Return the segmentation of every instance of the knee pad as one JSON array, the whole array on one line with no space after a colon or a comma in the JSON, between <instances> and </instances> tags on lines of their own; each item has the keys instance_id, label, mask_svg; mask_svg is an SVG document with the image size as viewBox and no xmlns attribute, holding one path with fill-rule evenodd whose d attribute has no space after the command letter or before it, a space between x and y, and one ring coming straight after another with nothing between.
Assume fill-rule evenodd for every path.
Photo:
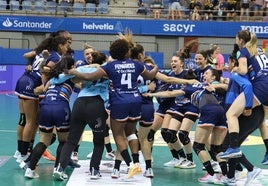
<instances>
[{"instance_id":1,"label":"knee pad","mask_svg":"<svg viewBox=\"0 0 268 186\"><path fill-rule=\"evenodd\" d=\"M20 113L20 116L18 124L19 125L24 127L26 124L26 117L25 113Z\"/></svg>"},{"instance_id":2,"label":"knee pad","mask_svg":"<svg viewBox=\"0 0 268 186\"><path fill-rule=\"evenodd\" d=\"M174 130L167 130L167 134L169 142L170 143L175 143L178 139L176 133L178 133Z\"/></svg>"},{"instance_id":3,"label":"knee pad","mask_svg":"<svg viewBox=\"0 0 268 186\"><path fill-rule=\"evenodd\" d=\"M164 141L168 143L167 140L168 142L167 135L167 130L169 129L163 128L161 130L161 135Z\"/></svg>"},{"instance_id":4,"label":"knee pad","mask_svg":"<svg viewBox=\"0 0 268 186\"><path fill-rule=\"evenodd\" d=\"M190 138L188 137L189 133L188 131L179 131L178 135L180 140L183 145L187 145L190 141Z\"/></svg>"},{"instance_id":5,"label":"knee pad","mask_svg":"<svg viewBox=\"0 0 268 186\"><path fill-rule=\"evenodd\" d=\"M205 150L205 144L197 143L199 142L194 142L193 144L193 148L197 156L198 156L198 155L201 151Z\"/></svg>"},{"instance_id":6,"label":"knee pad","mask_svg":"<svg viewBox=\"0 0 268 186\"><path fill-rule=\"evenodd\" d=\"M138 139L136 134L132 134L128 136L127 137L128 142L129 141Z\"/></svg>"}]
</instances>

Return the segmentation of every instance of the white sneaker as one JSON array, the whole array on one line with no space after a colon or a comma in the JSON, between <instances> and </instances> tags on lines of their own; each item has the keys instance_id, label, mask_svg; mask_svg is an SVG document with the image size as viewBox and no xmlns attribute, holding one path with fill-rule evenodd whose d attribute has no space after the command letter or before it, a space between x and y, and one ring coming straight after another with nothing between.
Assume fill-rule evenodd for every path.
<instances>
[{"instance_id":1,"label":"white sneaker","mask_svg":"<svg viewBox=\"0 0 268 186\"><path fill-rule=\"evenodd\" d=\"M129 167L128 168L128 172L126 178L129 179L129 178L133 178L134 175L139 174L142 172L140 165L137 163L133 164L135 163L131 162Z\"/></svg>"},{"instance_id":2,"label":"white sneaker","mask_svg":"<svg viewBox=\"0 0 268 186\"><path fill-rule=\"evenodd\" d=\"M20 155L19 157L18 155L16 162L20 164L21 162L26 160L27 159L29 155Z\"/></svg>"},{"instance_id":3,"label":"white sneaker","mask_svg":"<svg viewBox=\"0 0 268 186\"><path fill-rule=\"evenodd\" d=\"M76 162L78 161L78 152L72 152L71 159Z\"/></svg>"},{"instance_id":4,"label":"white sneaker","mask_svg":"<svg viewBox=\"0 0 268 186\"><path fill-rule=\"evenodd\" d=\"M222 185L226 182L227 178L228 177L221 174L217 176L218 178L219 184L223 184Z\"/></svg>"},{"instance_id":5,"label":"white sneaker","mask_svg":"<svg viewBox=\"0 0 268 186\"><path fill-rule=\"evenodd\" d=\"M116 179L120 177L120 173L119 170L114 168L111 174L111 178Z\"/></svg>"},{"instance_id":6,"label":"white sneaker","mask_svg":"<svg viewBox=\"0 0 268 186\"><path fill-rule=\"evenodd\" d=\"M93 152L91 152L87 155L87 159L91 159L92 157Z\"/></svg>"},{"instance_id":7,"label":"white sneaker","mask_svg":"<svg viewBox=\"0 0 268 186\"><path fill-rule=\"evenodd\" d=\"M184 169L191 169L196 167L196 164L193 162L186 159L185 158L183 162L182 160L182 162L179 167L179 168Z\"/></svg>"},{"instance_id":8,"label":"white sneaker","mask_svg":"<svg viewBox=\"0 0 268 186\"><path fill-rule=\"evenodd\" d=\"M92 168L90 175L90 179L96 180L101 178L102 177L99 171L100 170L98 170L93 167Z\"/></svg>"},{"instance_id":9,"label":"white sneaker","mask_svg":"<svg viewBox=\"0 0 268 186\"><path fill-rule=\"evenodd\" d=\"M223 185L234 186L238 185L236 184L236 180L233 176L233 178L224 177L226 178L222 180Z\"/></svg>"},{"instance_id":10,"label":"white sneaker","mask_svg":"<svg viewBox=\"0 0 268 186\"><path fill-rule=\"evenodd\" d=\"M27 163L23 161L19 164L19 166L20 168L24 170L25 170L29 167L28 163Z\"/></svg>"},{"instance_id":11,"label":"white sneaker","mask_svg":"<svg viewBox=\"0 0 268 186\"><path fill-rule=\"evenodd\" d=\"M260 168L256 167L254 167L252 171L247 173L247 179L245 183L245 185L249 185L260 173L262 170Z\"/></svg>"},{"instance_id":12,"label":"white sneaker","mask_svg":"<svg viewBox=\"0 0 268 186\"><path fill-rule=\"evenodd\" d=\"M16 160L21 154L18 150L16 150L13 156Z\"/></svg>"},{"instance_id":13,"label":"white sneaker","mask_svg":"<svg viewBox=\"0 0 268 186\"><path fill-rule=\"evenodd\" d=\"M68 175L63 172L61 172L61 176L60 177L65 180L68 179ZM53 170L53 178L55 173L56 175L57 173L57 169L56 166Z\"/></svg>"},{"instance_id":14,"label":"white sneaker","mask_svg":"<svg viewBox=\"0 0 268 186\"><path fill-rule=\"evenodd\" d=\"M207 173L203 176L205 177L199 178L198 177L198 181L202 183L209 183L214 184L214 183L218 184L219 183L219 179L217 177L215 173L212 177L210 174Z\"/></svg>"},{"instance_id":15,"label":"white sneaker","mask_svg":"<svg viewBox=\"0 0 268 186\"><path fill-rule=\"evenodd\" d=\"M24 176L28 178L33 179L39 178L39 176L35 171L30 169L31 168L27 168L25 172L25 175Z\"/></svg>"},{"instance_id":16,"label":"white sneaker","mask_svg":"<svg viewBox=\"0 0 268 186\"><path fill-rule=\"evenodd\" d=\"M144 173L144 177L149 178L153 178L154 176L153 169L151 168L150 168L146 169L146 171Z\"/></svg>"},{"instance_id":17,"label":"white sneaker","mask_svg":"<svg viewBox=\"0 0 268 186\"><path fill-rule=\"evenodd\" d=\"M55 167L53 171L53 175L54 179L59 181L63 181L67 179L68 179L68 175L64 173L63 169L60 165L59 163L58 167Z\"/></svg>"},{"instance_id":18,"label":"white sneaker","mask_svg":"<svg viewBox=\"0 0 268 186\"><path fill-rule=\"evenodd\" d=\"M177 163L173 166L176 168L180 168L181 164L187 159L180 157L178 163Z\"/></svg>"},{"instance_id":19,"label":"white sneaker","mask_svg":"<svg viewBox=\"0 0 268 186\"><path fill-rule=\"evenodd\" d=\"M236 181L243 179L247 177L247 172L243 170L244 171L241 171L235 170L235 177Z\"/></svg>"},{"instance_id":20,"label":"white sneaker","mask_svg":"<svg viewBox=\"0 0 268 186\"><path fill-rule=\"evenodd\" d=\"M168 162L164 163L164 167L175 167L173 166L177 164L180 163L180 160L176 158L174 158Z\"/></svg>"},{"instance_id":21,"label":"white sneaker","mask_svg":"<svg viewBox=\"0 0 268 186\"><path fill-rule=\"evenodd\" d=\"M107 159L114 160L115 160L116 156L115 157L115 152L113 151L109 152L106 152L105 158L106 157Z\"/></svg>"}]
</instances>

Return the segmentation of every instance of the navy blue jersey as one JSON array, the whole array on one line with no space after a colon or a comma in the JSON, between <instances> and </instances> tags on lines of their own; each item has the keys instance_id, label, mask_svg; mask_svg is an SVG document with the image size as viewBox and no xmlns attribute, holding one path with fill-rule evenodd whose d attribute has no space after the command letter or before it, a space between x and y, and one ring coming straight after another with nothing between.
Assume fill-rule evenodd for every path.
<instances>
[{"instance_id":1,"label":"navy blue jersey","mask_svg":"<svg viewBox=\"0 0 268 186\"><path fill-rule=\"evenodd\" d=\"M34 61L32 65L32 69L29 73L28 71L29 76L31 76L34 81L38 82L35 84L41 83L41 79L40 66L44 59L42 55L36 55Z\"/></svg>"},{"instance_id":2,"label":"navy blue jersey","mask_svg":"<svg viewBox=\"0 0 268 186\"><path fill-rule=\"evenodd\" d=\"M127 59L122 61L120 60L116 60L108 63L100 67L105 71L105 72L112 83L112 87L109 93L109 98L110 104L117 104L126 103L126 101L129 103L138 102L136 101L141 102L141 96L139 92L138 85L138 79L139 75L143 73L146 69L143 63L131 60L132 59Z\"/></svg>"},{"instance_id":3,"label":"navy blue jersey","mask_svg":"<svg viewBox=\"0 0 268 186\"><path fill-rule=\"evenodd\" d=\"M268 106L268 88L267 83L268 85L268 60L266 55L265 55L261 49L258 49L258 55L256 56L250 56L249 52L248 52L247 48L242 48L238 51L237 55L238 59L242 57L246 57L247 59L248 72L249 78L252 84L253 88L254 95L256 96L258 101L263 104L267 106Z\"/></svg>"},{"instance_id":4,"label":"navy blue jersey","mask_svg":"<svg viewBox=\"0 0 268 186\"><path fill-rule=\"evenodd\" d=\"M217 103L217 104L221 103L221 100L223 100L223 96L225 95L219 95L213 92L208 92L210 91L205 90L205 87L209 85L206 83L198 83L196 84L188 85L183 89L185 93L185 97L191 100L191 102L193 102L197 103L196 106L200 106L199 103L202 97L204 96L205 99L210 99L210 96L207 96L207 94L211 94L211 103ZM209 100L202 100L202 105L210 102L209 101ZM215 100L216 98L216 102Z\"/></svg>"},{"instance_id":5,"label":"navy blue jersey","mask_svg":"<svg viewBox=\"0 0 268 186\"><path fill-rule=\"evenodd\" d=\"M50 51L50 54L46 61L46 65L47 64L51 61L55 63L55 64L59 62L61 58L61 56L58 52L54 51Z\"/></svg>"},{"instance_id":6,"label":"navy blue jersey","mask_svg":"<svg viewBox=\"0 0 268 186\"><path fill-rule=\"evenodd\" d=\"M152 82L151 80L147 80L140 75L138 78L138 85L139 87L143 86L147 86L148 85ZM152 103L152 98L150 97L146 97L142 96L142 103L144 104L148 103L148 104ZM144 64L147 70L149 71L153 69L153 67L146 64ZM141 93L143 93L142 91Z\"/></svg>"},{"instance_id":7,"label":"navy blue jersey","mask_svg":"<svg viewBox=\"0 0 268 186\"><path fill-rule=\"evenodd\" d=\"M257 82L264 79L268 81L268 60L266 55L264 54L262 50L258 48L258 55L256 56L250 56L250 53L249 53L247 48L241 48L239 52L237 53L237 57L238 59L242 57L243 57L247 58L248 74L251 81L253 82L257 81Z\"/></svg>"},{"instance_id":8,"label":"navy blue jersey","mask_svg":"<svg viewBox=\"0 0 268 186\"><path fill-rule=\"evenodd\" d=\"M75 66L76 68L81 66L88 65L90 65L84 60L78 60L75 64Z\"/></svg>"},{"instance_id":9,"label":"navy blue jersey","mask_svg":"<svg viewBox=\"0 0 268 186\"><path fill-rule=\"evenodd\" d=\"M53 85L53 84L49 86L48 90L46 92L45 96L40 103L41 105L44 104L58 104L58 102L66 101L69 102L71 94L72 94L72 88L74 87L74 83L69 79L64 82L65 83L57 84Z\"/></svg>"},{"instance_id":10,"label":"navy blue jersey","mask_svg":"<svg viewBox=\"0 0 268 186\"><path fill-rule=\"evenodd\" d=\"M204 81L203 76L204 74L208 69L212 69L213 67L209 65L207 66L203 69L197 68L194 70L194 74L196 75L197 79L199 82L203 82Z\"/></svg>"},{"instance_id":11,"label":"navy blue jersey","mask_svg":"<svg viewBox=\"0 0 268 186\"><path fill-rule=\"evenodd\" d=\"M163 84L159 84L156 90L156 92L165 91L169 90L169 91L181 89L183 85L181 84L173 84L173 85L165 83L161 83ZM169 105L169 106L174 103L175 99L175 97L171 98L157 98L158 103L161 104L165 105ZM180 78L182 78L187 74L187 70L183 70L181 73L177 74L176 74L172 71L171 71L166 75L168 76Z\"/></svg>"},{"instance_id":12,"label":"navy blue jersey","mask_svg":"<svg viewBox=\"0 0 268 186\"><path fill-rule=\"evenodd\" d=\"M42 84L41 77L40 68L39 68L44 58L40 55L36 55L35 59L32 65L32 70L29 72L25 72L18 80L15 89L15 94L23 98L32 99L38 99L38 96L34 94L34 89Z\"/></svg>"}]
</instances>

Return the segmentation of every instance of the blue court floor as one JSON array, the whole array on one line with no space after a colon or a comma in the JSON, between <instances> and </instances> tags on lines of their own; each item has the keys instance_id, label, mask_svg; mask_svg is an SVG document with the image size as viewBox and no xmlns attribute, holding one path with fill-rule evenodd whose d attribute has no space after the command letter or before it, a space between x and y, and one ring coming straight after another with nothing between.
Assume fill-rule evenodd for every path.
<instances>
[{"instance_id":1,"label":"blue court floor","mask_svg":"<svg viewBox=\"0 0 268 186\"><path fill-rule=\"evenodd\" d=\"M52 177L53 162L48 161L44 159L41 159L37 170L40 175L40 179L31 180L24 178L24 171L19 168L13 156L17 146L17 141L16 130L19 117L17 98L13 93L2 93L0 96L0 186L60 186L70 185L81 186L79 180L73 184L68 184L68 181L62 182L54 181ZM168 167L163 167L163 164L171 159L171 155L167 147L163 142L160 134L157 134L156 139L156 145L153 149L153 168L155 176L148 184L154 186L172 186L185 185L189 186L204 185L197 182L198 178L203 176L202 166L194 153L194 159L197 166L195 169L184 170ZM248 138L242 147L242 149L248 158L254 165L263 169L268 169L268 165L266 166L261 164L265 151L263 144L258 131L256 131ZM86 160L86 156L92 149L92 145L90 137L85 136L84 140L81 144L79 151L79 159ZM251 185L268 185L268 175L267 170L263 170L263 174ZM106 180L102 183L89 182L88 185L107 185L107 184L111 178L102 178ZM55 153L57 142L50 146L49 148L54 155ZM119 183L116 185L135 185L136 183L132 182ZM67 174L72 177L73 170L69 167ZM86 128L86 135L90 135L89 128ZM39 140L37 134L36 142ZM193 136L193 132L191 132L191 136ZM113 146L115 148L114 143ZM104 155L103 158L105 160Z\"/></svg>"}]
</instances>

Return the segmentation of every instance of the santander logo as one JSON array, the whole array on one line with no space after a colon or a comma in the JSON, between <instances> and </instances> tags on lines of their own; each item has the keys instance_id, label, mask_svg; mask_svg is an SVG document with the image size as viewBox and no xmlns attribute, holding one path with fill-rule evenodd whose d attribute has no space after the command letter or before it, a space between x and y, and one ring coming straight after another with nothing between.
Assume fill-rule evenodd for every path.
<instances>
[{"instance_id":1,"label":"santander logo","mask_svg":"<svg viewBox=\"0 0 268 186\"><path fill-rule=\"evenodd\" d=\"M11 21L10 22L9 18L8 18L1 24L6 27L11 27L13 25Z\"/></svg>"}]
</instances>

